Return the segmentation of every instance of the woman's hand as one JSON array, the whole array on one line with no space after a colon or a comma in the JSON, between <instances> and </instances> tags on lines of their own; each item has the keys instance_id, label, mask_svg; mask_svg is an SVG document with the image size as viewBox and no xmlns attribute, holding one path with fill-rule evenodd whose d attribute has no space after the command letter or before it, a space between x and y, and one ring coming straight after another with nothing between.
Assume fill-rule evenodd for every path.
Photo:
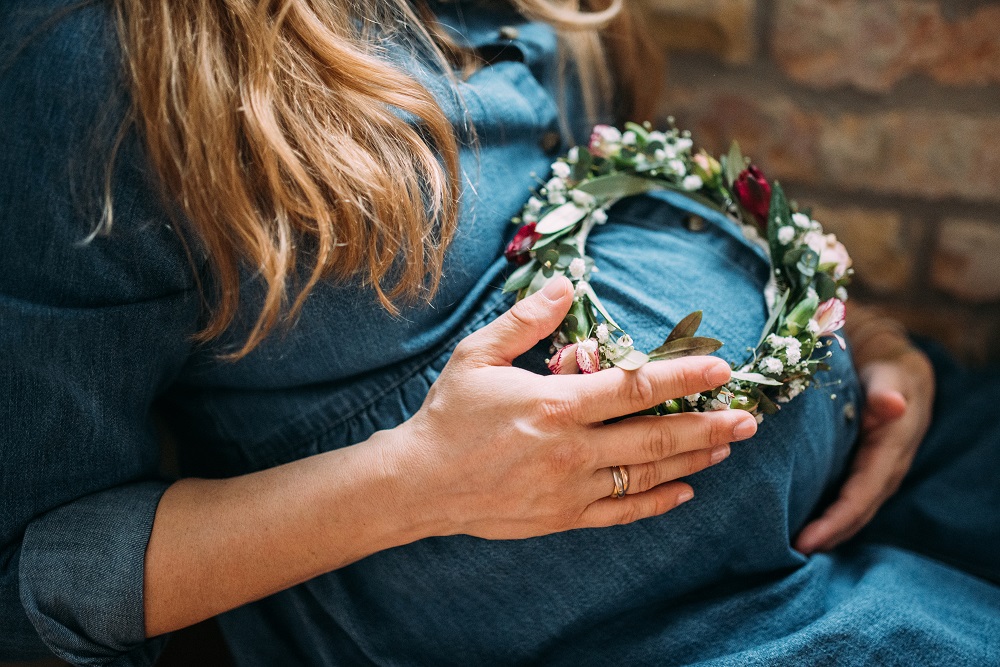
<instances>
[{"instance_id":1,"label":"woman's hand","mask_svg":"<svg viewBox=\"0 0 1000 667\"><path fill-rule=\"evenodd\" d=\"M649 363L633 373L611 368L591 375L537 375L511 366L511 362L557 328L572 302L572 286L565 278L551 281L545 290L520 302L495 321L461 342L417 414L398 428L397 446L386 452L385 465L398 466L397 475L420 483L417 523L430 521L432 534L467 534L496 539L524 538L576 528L621 524L664 513L693 496L690 485L675 480L722 461L729 453L729 443L754 435L757 423L747 412L737 410L661 417L635 417L606 426L602 421L643 410L663 401L716 387L730 380L730 367L719 358L703 357ZM628 494L622 499L610 498L614 485L611 466L625 465L631 482Z\"/></svg>"},{"instance_id":2,"label":"woman's hand","mask_svg":"<svg viewBox=\"0 0 1000 667\"><path fill-rule=\"evenodd\" d=\"M877 511L898 489L912 463L918 447L929 427L934 394L934 376L931 363L924 353L912 346L899 327L891 326L877 330L855 343L855 363L867 395L863 411L860 440L850 474L837 500L817 519L805 527L798 537L796 548L805 554L830 550L858 533L874 516Z\"/></svg>"}]
</instances>

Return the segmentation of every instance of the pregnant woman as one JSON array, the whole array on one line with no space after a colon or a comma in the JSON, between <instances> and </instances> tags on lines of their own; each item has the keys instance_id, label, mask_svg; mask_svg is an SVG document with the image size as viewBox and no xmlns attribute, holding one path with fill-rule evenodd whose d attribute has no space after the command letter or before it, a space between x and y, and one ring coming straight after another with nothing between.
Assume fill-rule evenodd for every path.
<instances>
[{"instance_id":1,"label":"pregnant woman","mask_svg":"<svg viewBox=\"0 0 1000 667\"><path fill-rule=\"evenodd\" d=\"M648 117L654 98L655 60L629 7L523 0L511 3L312 0L99 0L75 4L3 2L0 32L0 249L0 660L28 660L53 654L79 665L149 665L169 632L215 615L239 665L713 664L1000 664L1000 432L994 422L997 378L964 376L937 359L940 406L930 430L933 372L927 356L885 319L860 315L851 331L856 356L837 350L817 384L760 425L742 410L613 420L727 382L730 368L716 357L694 357L584 375L547 375L548 337L570 308L574 292L563 278L516 305L502 290L511 220L558 153L594 121ZM651 349L687 312L704 310L704 334L726 341L720 356L738 362L764 326L767 260L727 217L703 211L683 196L662 193L622 200L590 237L594 288L643 349ZM182 480L161 477L159 442L164 429L176 443ZM618 465L630 474L628 494L614 498Z\"/></svg>"}]
</instances>

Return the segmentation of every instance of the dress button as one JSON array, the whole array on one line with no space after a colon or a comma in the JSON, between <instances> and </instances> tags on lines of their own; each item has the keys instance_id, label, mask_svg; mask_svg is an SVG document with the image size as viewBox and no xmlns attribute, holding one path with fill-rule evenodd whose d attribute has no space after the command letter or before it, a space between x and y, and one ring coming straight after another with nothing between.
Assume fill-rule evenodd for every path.
<instances>
[{"instance_id":1,"label":"dress button","mask_svg":"<svg viewBox=\"0 0 1000 667\"><path fill-rule=\"evenodd\" d=\"M699 232L705 229L706 222L704 218L694 214L687 216L684 222L685 227L690 231L695 232Z\"/></svg>"},{"instance_id":2,"label":"dress button","mask_svg":"<svg viewBox=\"0 0 1000 667\"><path fill-rule=\"evenodd\" d=\"M854 402L849 402L843 407L843 412L845 419L849 421L853 421L856 417L856 408Z\"/></svg>"},{"instance_id":3,"label":"dress button","mask_svg":"<svg viewBox=\"0 0 1000 667\"><path fill-rule=\"evenodd\" d=\"M540 148L547 154L551 155L558 149L561 143L561 137L559 131L547 131L541 137L539 143Z\"/></svg>"},{"instance_id":4,"label":"dress button","mask_svg":"<svg viewBox=\"0 0 1000 667\"><path fill-rule=\"evenodd\" d=\"M515 40L519 38L519 31L517 28L510 26L504 26L499 29L499 35L501 39L508 40Z\"/></svg>"}]
</instances>

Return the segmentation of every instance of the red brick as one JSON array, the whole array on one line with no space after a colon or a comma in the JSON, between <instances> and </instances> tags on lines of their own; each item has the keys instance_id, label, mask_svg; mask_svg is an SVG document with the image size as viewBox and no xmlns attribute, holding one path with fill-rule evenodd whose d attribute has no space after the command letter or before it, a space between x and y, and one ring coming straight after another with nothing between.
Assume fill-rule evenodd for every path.
<instances>
[{"instance_id":1,"label":"red brick","mask_svg":"<svg viewBox=\"0 0 1000 667\"><path fill-rule=\"evenodd\" d=\"M741 64L749 62L757 51L755 26L756 0L640 0L647 8L652 19L651 32L655 39L668 51L713 53L728 63Z\"/></svg>"},{"instance_id":2,"label":"red brick","mask_svg":"<svg viewBox=\"0 0 1000 667\"><path fill-rule=\"evenodd\" d=\"M771 50L777 62L791 78L818 87L830 87L845 84L872 91L884 91L909 74L925 74L944 85L982 85L1000 82L1000 5L986 5L955 21L949 21L942 13L943 2L933 0L776 0Z\"/></svg>"},{"instance_id":3,"label":"red brick","mask_svg":"<svg viewBox=\"0 0 1000 667\"><path fill-rule=\"evenodd\" d=\"M934 286L969 303L1000 302L1000 224L976 220L951 219L944 222L938 232L937 246L933 257L932 280Z\"/></svg>"},{"instance_id":4,"label":"red brick","mask_svg":"<svg viewBox=\"0 0 1000 667\"><path fill-rule=\"evenodd\" d=\"M752 156L772 176L794 182L833 188L936 199L955 197L973 201L1000 201L1000 116L943 111L899 110L888 112L856 112L835 114L798 107L788 96L714 91L703 85L696 89L675 85L669 86L662 113L676 115L681 126L693 130L697 142L717 152L723 152L731 139L739 140L746 154Z\"/></svg>"}]
</instances>

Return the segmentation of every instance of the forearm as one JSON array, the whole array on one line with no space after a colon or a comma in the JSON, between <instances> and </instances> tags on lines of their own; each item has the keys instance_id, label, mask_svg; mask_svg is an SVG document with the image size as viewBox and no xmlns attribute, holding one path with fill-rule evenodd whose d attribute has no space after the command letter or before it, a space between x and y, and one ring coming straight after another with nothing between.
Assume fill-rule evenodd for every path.
<instances>
[{"instance_id":1,"label":"forearm","mask_svg":"<svg viewBox=\"0 0 1000 667\"><path fill-rule=\"evenodd\" d=\"M145 562L145 619L147 636L154 636L184 627L343 566L381 550L404 544L433 533L433 527L416 513L415 485L392 458L397 431L376 433L371 439L358 445L317 455L264 471L226 480L183 479L169 488L158 506Z\"/></svg>"}]
</instances>

